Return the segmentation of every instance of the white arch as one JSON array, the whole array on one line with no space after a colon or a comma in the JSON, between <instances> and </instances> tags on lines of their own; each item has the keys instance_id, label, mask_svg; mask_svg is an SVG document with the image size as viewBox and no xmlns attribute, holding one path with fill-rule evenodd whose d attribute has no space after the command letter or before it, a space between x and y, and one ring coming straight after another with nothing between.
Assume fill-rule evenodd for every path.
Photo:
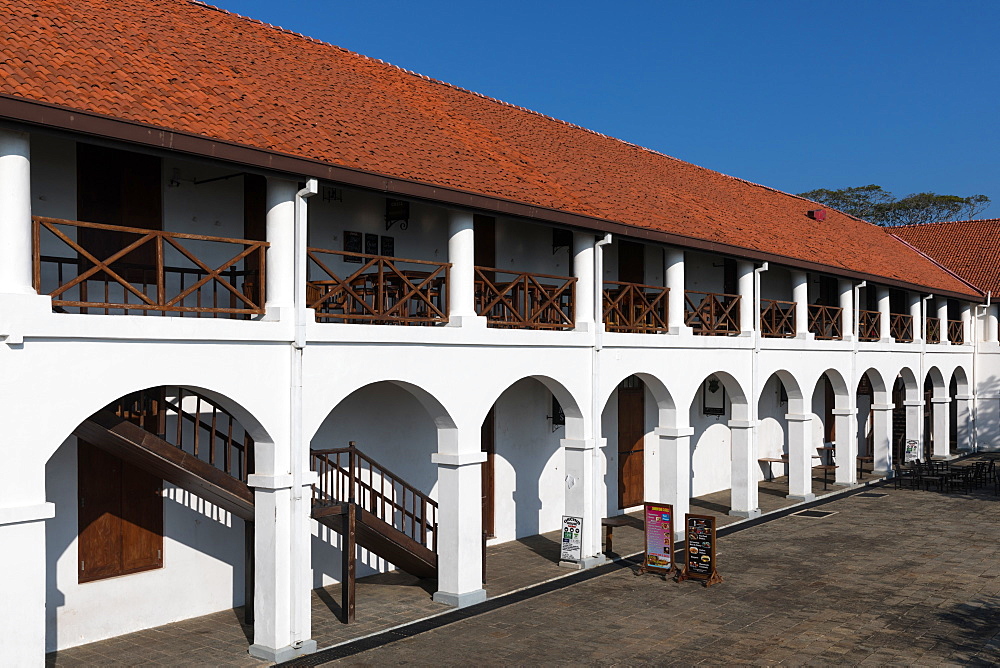
<instances>
[{"instance_id":1,"label":"white arch","mask_svg":"<svg viewBox=\"0 0 1000 668\"><path fill-rule=\"evenodd\" d=\"M605 393L600 404L605 411L615 390L624 380L632 375L637 376L649 390L657 406L659 427L672 427L677 426L678 414L675 401L664 383L655 375L645 372L634 372L636 373L622 375Z\"/></svg>"}]
</instances>

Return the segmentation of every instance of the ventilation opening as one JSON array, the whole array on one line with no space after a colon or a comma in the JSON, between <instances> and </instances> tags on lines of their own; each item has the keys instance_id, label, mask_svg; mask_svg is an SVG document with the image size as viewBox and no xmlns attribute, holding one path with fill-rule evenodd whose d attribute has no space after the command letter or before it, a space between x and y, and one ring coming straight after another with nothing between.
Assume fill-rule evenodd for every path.
<instances>
[{"instance_id":1,"label":"ventilation opening","mask_svg":"<svg viewBox=\"0 0 1000 668\"><path fill-rule=\"evenodd\" d=\"M792 514L794 516L819 519L820 518L825 518L832 515L837 514L838 511L803 510Z\"/></svg>"}]
</instances>

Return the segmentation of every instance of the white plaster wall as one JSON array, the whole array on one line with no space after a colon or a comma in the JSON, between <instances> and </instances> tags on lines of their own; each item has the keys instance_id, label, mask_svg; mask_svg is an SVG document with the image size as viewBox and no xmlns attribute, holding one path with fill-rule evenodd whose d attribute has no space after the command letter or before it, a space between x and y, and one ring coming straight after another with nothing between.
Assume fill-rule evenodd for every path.
<instances>
[{"instance_id":1,"label":"white plaster wall","mask_svg":"<svg viewBox=\"0 0 1000 668\"><path fill-rule=\"evenodd\" d=\"M701 396L697 394L689 407L690 424L694 431L691 441L691 496L696 497L731 488L731 431L727 424L732 415L732 403L727 393L725 415L704 415Z\"/></svg>"},{"instance_id":2,"label":"white plaster wall","mask_svg":"<svg viewBox=\"0 0 1000 668\"><path fill-rule=\"evenodd\" d=\"M552 239L553 232L551 227L512 219L500 218L496 224L496 268L512 272L528 272L562 276L572 276L573 272L572 265L571 248L559 248L553 254Z\"/></svg>"},{"instance_id":3,"label":"white plaster wall","mask_svg":"<svg viewBox=\"0 0 1000 668\"><path fill-rule=\"evenodd\" d=\"M976 378L977 394L975 421L977 442L978 449L986 451L1000 451L1000 345L993 343L980 343L981 351L978 357L979 365Z\"/></svg>"},{"instance_id":4,"label":"white plaster wall","mask_svg":"<svg viewBox=\"0 0 1000 668\"><path fill-rule=\"evenodd\" d=\"M685 251L685 285L687 290L698 292L707 292L722 293L724 288L724 257L689 251Z\"/></svg>"},{"instance_id":5,"label":"white plaster wall","mask_svg":"<svg viewBox=\"0 0 1000 668\"><path fill-rule=\"evenodd\" d=\"M790 271L786 268L778 266L770 265L768 271L760 273L760 282L761 298L782 301L792 301L792 290L791 275Z\"/></svg>"},{"instance_id":6,"label":"white plaster wall","mask_svg":"<svg viewBox=\"0 0 1000 668\"><path fill-rule=\"evenodd\" d=\"M777 376L772 376L763 385L758 402L758 433L757 458L777 458L788 454L788 428L785 416L788 412L788 403L781 403L781 382ZM771 463L771 469L776 477L785 474L784 466L779 463ZM767 469L766 465L762 465L758 473L758 480L765 479Z\"/></svg>"}]
</instances>

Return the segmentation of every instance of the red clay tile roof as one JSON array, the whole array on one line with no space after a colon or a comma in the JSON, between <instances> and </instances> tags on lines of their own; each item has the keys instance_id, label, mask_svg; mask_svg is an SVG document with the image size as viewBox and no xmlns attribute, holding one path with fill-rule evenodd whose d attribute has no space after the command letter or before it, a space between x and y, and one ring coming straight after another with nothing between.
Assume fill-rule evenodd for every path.
<instances>
[{"instance_id":1,"label":"red clay tile roof","mask_svg":"<svg viewBox=\"0 0 1000 668\"><path fill-rule=\"evenodd\" d=\"M891 228L892 233L915 247L984 292L991 292L995 300L1000 294L1000 219L977 220L945 222Z\"/></svg>"},{"instance_id":2,"label":"red clay tile roof","mask_svg":"<svg viewBox=\"0 0 1000 668\"><path fill-rule=\"evenodd\" d=\"M58 105L384 175L759 251L806 263L882 277L937 290L974 295L973 290L878 227L832 210L823 223L808 218L806 212L819 206L800 198L737 179L462 89L309 38L187 0L0 0L6 30L0 40L0 94Z\"/></svg>"}]
</instances>

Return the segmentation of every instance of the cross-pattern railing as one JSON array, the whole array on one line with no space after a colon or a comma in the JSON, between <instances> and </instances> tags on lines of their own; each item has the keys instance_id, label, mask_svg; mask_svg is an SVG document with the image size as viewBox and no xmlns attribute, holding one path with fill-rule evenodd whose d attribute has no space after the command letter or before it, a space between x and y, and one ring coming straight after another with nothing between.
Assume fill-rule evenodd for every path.
<instances>
[{"instance_id":1,"label":"cross-pattern railing","mask_svg":"<svg viewBox=\"0 0 1000 668\"><path fill-rule=\"evenodd\" d=\"M450 264L314 248L308 248L310 278L307 283L307 307L315 309L317 321L378 324L427 325L448 322L447 292ZM331 266L335 259L361 264L348 275L342 269L339 273Z\"/></svg>"},{"instance_id":2,"label":"cross-pattern railing","mask_svg":"<svg viewBox=\"0 0 1000 668\"><path fill-rule=\"evenodd\" d=\"M143 390L123 396L107 407L118 416L135 424L191 455L214 466L231 476L245 482L253 471L253 439L233 415L206 396L184 387L161 386Z\"/></svg>"},{"instance_id":3,"label":"cross-pattern railing","mask_svg":"<svg viewBox=\"0 0 1000 668\"><path fill-rule=\"evenodd\" d=\"M928 317L926 320L926 340L928 344L938 344L941 340L941 323L939 318L933 317Z\"/></svg>"},{"instance_id":4,"label":"cross-pattern railing","mask_svg":"<svg viewBox=\"0 0 1000 668\"><path fill-rule=\"evenodd\" d=\"M760 328L761 336L772 338L791 338L795 336L795 314L796 302L761 299Z\"/></svg>"},{"instance_id":5,"label":"cross-pattern railing","mask_svg":"<svg viewBox=\"0 0 1000 668\"><path fill-rule=\"evenodd\" d=\"M877 311L860 310L858 324L859 329L858 336L860 341L878 341L880 338L880 325L881 313Z\"/></svg>"},{"instance_id":6,"label":"cross-pattern railing","mask_svg":"<svg viewBox=\"0 0 1000 668\"><path fill-rule=\"evenodd\" d=\"M476 266L475 271L475 305L477 314L486 317L488 326L502 328L549 329L571 329L575 326L574 305L576 278L542 274L509 272L501 269Z\"/></svg>"},{"instance_id":7,"label":"cross-pattern railing","mask_svg":"<svg viewBox=\"0 0 1000 668\"><path fill-rule=\"evenodd\" d=\"M905 314L890 314L890 331L892 336L896 342L912 342L914 339L913 324L913 319L911 315Z\"/></svg>"},{"instance_id":8,"label":"cross-pattern railing","mask_svg":"<svg viewBox=\"0 0 1000 668\"><path fill-rule=\"evenodd\" d=\"M964 344L964 325L962 320L948 320L948 340L953 344Z\"/></svg>"},{"instance_id":9,"label":"cross-pattern railing","mask_svg":"<svg viewBox=\"0 0 1000 668\"><path fill-rule=\"evenodd\" d=\"M605 281L603 290L604 302L604 323L608 331L631 333L654 333L667 331L668 296L669 290L665 287L610 281Z\"/></svg>"},{"instance_id":10,"label":"cross-pattern railing","mask_svg":"<svg viewBox=\"0 0 1000 668\"><path fill-rule=\"evenodd\" d=\"M695 335L738 335L740 331L739 317L740 299L739 295L685 291L685 324L691 327Z\"/></svg>"},{"instance_id":11,"label":"cross-pattern railing","mask_svg":"<svg viewBox=\"0 0 1000 668\"><path fill-rule=\"evenodd\" d=\"M839 340L843 339L842 326L842 308L817 304L808 306L809 318L808 328L817 340Z\"/></svg>"},{"instance_id":12,"label":"cross-pattern railing","mask_svg":"<svg viewBox=\"0 0 1000 668\"><path fill-rule=\"evenodd\" d=\"M437 520L438 504L425 494L416 489L363 453L352 443L346 448L315 450L311 451L311 466L318 474L318 482L313 485L313 506L322 506L353 502L422 545L437 552Z\"/></svg>"},{"instance_id":13,"label":"cross-pattern railing","mask_svg":"<svg viewBox=\"0 0 1000 668\"><path fill-rule=\"evenodd\" d=\"M39 217L33 217L33 280L36 291L52 296L53 309L61 312L118 314L148 314L247 318L265 313L263 305L266 242L163 231ZM85 236L100 241L96 244L80 241Z\"/></svg>"}]
</instances>

